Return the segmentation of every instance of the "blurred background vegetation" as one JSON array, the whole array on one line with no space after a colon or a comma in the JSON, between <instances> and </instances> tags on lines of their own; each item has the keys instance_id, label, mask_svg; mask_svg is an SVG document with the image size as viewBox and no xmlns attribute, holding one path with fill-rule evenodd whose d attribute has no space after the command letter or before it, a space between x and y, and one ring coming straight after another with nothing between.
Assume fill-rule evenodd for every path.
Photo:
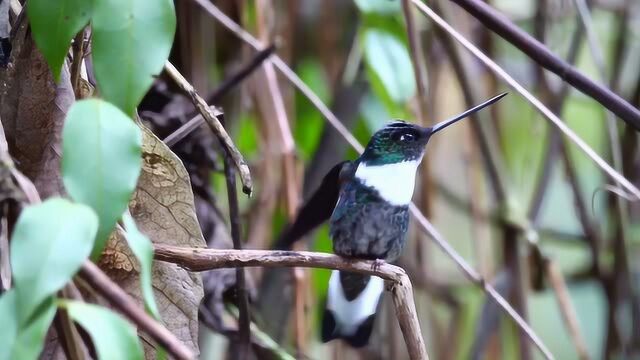
<instances>
[{"instance_id":1,"label":"blurred background vegetation","mask_svg":"<svg viewBox=\"0 0 640 360\"><path fill-rule=\"evenodd\" d=\"M626 201L597 167L518 94L513 92L489 111L446 130L429 143L414 200L457 251L506 297L533 327L557 359L640 358L640 264L637 259L640 242L640 209L637 202ZM363 144L388 120L398 118L427 125L458 113L491 96L510 89L423 15L412 9L418 40L420 77L415 74L401 0L221 0L212 2L265 44L275 44L276 51ZM280 75L278 84L295 144L294 153L286 152L264 67L260 69L214 104L223 108L226 124L250 164L256 188L253 198L241 198L242 236L246 248L269 249L303 200L307 198L331 166L341 160L356 158L356 154L304 96ZM399 264L407 269L413 283L422 329L431 359L500 359L537 358L541 356L527 340L520 342L518 327L489 300L429 238L414 228ZM640 101L640 2L633 0L599 0L588 2L590 17L586 33L574 0L491 0L489 4L594 80L605 83L638 108ZM319 320L329 272L252 269L248 271L253 321L263 333L254 346L259 358L282 358L265 340L267 336L296 358L327 359L400 359L408 356L389 299L385 297L371 345L357 353L337 343L319 344ZM637 132L618 119L609 127L606 113L598 103L574 89L564 90L565 84L450 1L428 1L433 8L555 112L610 164L616 152L622 153L621 170L637 187L640 183ZM219 84L248 63L256 53L207 14L193 1L177 1L178 31L171 60L204 96L212 93ZM221 169L221 154L209 132L200 131L173 147L191 173L199 218L210 247L229 247L226 186ZM235 335L233 273L219 270L205 274L206 299L201 309L201 350L203 359L233 358ZM162 138L187 121L187 100L161 76L140 107L140 114ZM580 354L558 302L558 278L551 269L560 269L587 353ZM316 251L332 251L325 225L295 246ZM505 196L499 196L487 165L497 168ZM491 160L479 148L482 136L489 143ZM292 177L285 164L292 156L295 164ZM423 83L424 94L416 84L416 78Z\"/></svg>"}]
</instances>

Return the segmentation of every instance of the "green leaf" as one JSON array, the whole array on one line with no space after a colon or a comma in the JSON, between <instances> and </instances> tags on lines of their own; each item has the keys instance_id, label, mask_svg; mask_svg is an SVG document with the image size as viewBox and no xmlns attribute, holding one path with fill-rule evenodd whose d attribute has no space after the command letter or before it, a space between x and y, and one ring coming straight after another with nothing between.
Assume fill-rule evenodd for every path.
<instances>
[{"instance_id":1,"label":"green leaf","mask_svg":"<svg viewBox=\"0 0 640 360\"><path fill-rule=\"evenodd\" d=\"M107 102L96 99L90 99L77 102L71 108L66 118L63 133L63 147L62 170L65 187L69 194L74 200L91 206L97 213L100 221L99 228L92 254L93 259L98 258L116 222L127 207L128 203L135 188L141 169L141 157L142 135L137 125L116 107Z\"/></svg>"},{"instance_id":2,"label":"green leaf","mask_svg":"<svg viewBox=\"0 0 640 360\"><path fill-rule=\"evenodd\" d=\"M142 346L138 340L136 328L119 315L106 308L91 304L73 301L63 301L60 306L66 308L70 317L87 331L90 335L95 346L99 359L122 359L135 360L144 358Z\"/></svg>"},{"instance_id":3,"label":"green leaf","mask_svg":"<svg viewBox=\"0 0 640 360\"><path fill-rule=\"evenodd\" d=\"M39 308L35 316L28 325L18 331L17 337L12 350L12 359L37 359L42 351L46 334L48 329L52 322L56 312L56 307L52 297L48 297L45 301Z\"/></svg>"},{"instance_id":4,"label":"green leaf","mask_svg":"<svg viewBox=\"0 0 640 360\"><path fill-rule=\"evenodd\" d=\"M369 68L374 72L381 81L386 91L394 102L399 103L403 103L413 97L416 91L415 82L412 64L409 53L405 44L395 36L390 33L377 29L369 28L364 31L363 38L363 42L365 59Z\"/></svg>"},{"instance_id":5,"label":"green leaf","mask_svg":"<svg viewBox=\"0 0 640 360\"><path fill-rule=\"evenodd\" d=\"M42 350L45 336L55 314L56 309L52 297L47 298L31 321L20 329L18 327L19 320L16 305L16 292L14 287L0 297L0 319L3 319L2 328L2 336L0 336L0 359L37 359Z\"/></svg>"},{"instance_id":6,"label":"green leaf","mask_svg":"<svg viewBox=\"0 0 640 360\"><path fill-rule=\"evenodd\" d=\"M128 114L132 114L153 82L153 76L160 73L169 55L173 41L176 25L174 5L172 0L97 0L92 21L93 38L92 49L94 68L99 90L103 98L111 102Z\"/></svg>"},{"instance_id":7,"label":"green leaf","mask_svg":"<svg viewBox=\"0 0 640 360\"><path fill-rule=\"evenodd\" d=\"M11 261L15 285L17 310L21 326L25 324L39 305L48 297L65 285L79 269L90 253L98 227L98 220L91 208L81 204L76 204L62 198L52 198L39 205L27 207L18 218L11 242Z\"/></svg>"},{"instance_id":8,"label":"green leaf","mask_svg":"<svg viewBox=\"0 0 640 360\"><path fill-rule=\"evenodd\" d=\"M27 3L27 14L29 17L34 40L48 63L56 81L58 81L63 63L73 37L88 23L92 13L93 0L29 0Z\"/></svg>"},{"instance_id":9,"label":"green leaf","mask_svg":"<svg viewBox=\"0 0 640 360\"><path fill-rule=\"evenodd\" d=\"M128 212L124 212L123 221L126 232L126 238L130 248L136 257L141 267L140 275L141 287L147 312L160 321L160 313L155 302L152 284L152 276L153 246L149 238L139 231L134 220Z\"/></svg>"},{"instance_id":10,"label":"green leaf","mask_svg":"<svg viewBox=\"0 0 640 360\"><path fill-rule=\"evenodd\" d=\"M2 319L2 336L0 336L0 359L10 359L13 345L17 336L18 324L19 320L16 310L16 292L14 287L0 296L0 319Z\"/></svg>"}]
</instances>

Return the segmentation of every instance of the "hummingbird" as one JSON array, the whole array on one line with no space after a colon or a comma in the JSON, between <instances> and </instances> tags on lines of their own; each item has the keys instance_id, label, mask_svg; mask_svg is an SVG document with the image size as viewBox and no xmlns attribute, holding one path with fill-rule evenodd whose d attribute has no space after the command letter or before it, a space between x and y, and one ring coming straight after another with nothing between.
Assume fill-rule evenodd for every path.
<instances>
[{"instance_id":1,"label":"hummingbird","mask_svg":"<svg viewBox=\"0 0 640 360\"><path fill-rule=\"evenodd\" d=\"M276 248L286 248L309 231L329 219L329 235L332 240L334 253L346 258L373 260L375 264L394 261L399 257L405 244L409 225L409 205L413 195L417 170L424 156L427 143L433 135L460 120L498 101L507 94L502 93L454 117L430 127L424 127L401 120L391 121L374 133L362 154L354 161L344 161L334 166L323 179L319 187L300 210L294 222L279 239ZM322 324L321 338L324 343L334 339L342 339L353 347L361 347L367 344L373 329L376 311L384 289L384 281L379 277L333 270L330 278Z\"/></svg>"}]
</instances>

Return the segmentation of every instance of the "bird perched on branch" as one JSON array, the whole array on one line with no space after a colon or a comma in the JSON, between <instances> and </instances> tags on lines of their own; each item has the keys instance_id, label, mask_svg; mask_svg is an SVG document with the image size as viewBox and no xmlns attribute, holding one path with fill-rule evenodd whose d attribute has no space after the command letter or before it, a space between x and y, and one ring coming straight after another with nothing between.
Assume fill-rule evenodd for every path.
<instances>
[{"instance_id":1,"label":"bird perched on branch","mask_svg":"<svg viewBox=\"0 0 640 360\"><path fill-rule=\"evenodd\" d=\"M423 157L428 141L433 134L499 100L507 94L503 93L463 113L432 127L423 127L403 121L392 121L373 135L360 157L353 161L345 161L334 166L325 177L320 186L300 211L295 221L285 232L279 241L279 248L286 248L313 228L330 218L330 235L335 253L343 257L390 262L396 260L400 255L404 245L409 224L409 206L413 194L417 169ZM377 306L384 288L383 280L377 277L334 270L331 275L322 325L322 341L326 342L337 338L342 339L354 347L361 347L367 344L373 328Z\"/></svg>"}]
</instances>

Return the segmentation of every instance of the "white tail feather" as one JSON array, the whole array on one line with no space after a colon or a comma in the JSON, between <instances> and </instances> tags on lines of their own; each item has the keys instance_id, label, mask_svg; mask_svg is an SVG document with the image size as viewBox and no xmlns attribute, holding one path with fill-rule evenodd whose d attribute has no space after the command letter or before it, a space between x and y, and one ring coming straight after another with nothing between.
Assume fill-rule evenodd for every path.
<instances>
[{"instance_id":1,"label":"white tail feather","mask_svg":"<svg viewBox=\"0 0 640 360\"><path fill-rule=\"evenodd\" d=\"M327 300L327 309L332 312L335 319L338 332L344 335L354 335L360 324L376 312L377 306L384 288L384 280L376 276L372 276L364 289L356 298L351 301L347 300L340 280L340 275L338 270L333 270L330 279Z\"/></svg>"}]
</instances>

